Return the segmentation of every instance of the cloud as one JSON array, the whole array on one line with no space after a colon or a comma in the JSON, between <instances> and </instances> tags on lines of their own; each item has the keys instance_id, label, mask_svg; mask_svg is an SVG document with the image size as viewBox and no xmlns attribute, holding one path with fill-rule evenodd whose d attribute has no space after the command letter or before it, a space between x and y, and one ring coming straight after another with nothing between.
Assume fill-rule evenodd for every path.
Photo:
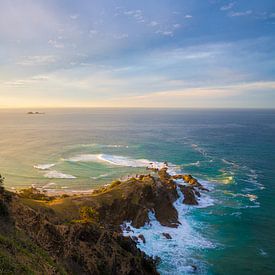
<instances>
[{"instance_id":1,"label":"cloud","mask_svg":"<svg viewBox=\"0 0 275 275\"><path fill-rule=\"evenodd\" d=\"M158 30L154 33L159 34L160 34L164 36L173 36L173 32L168 30Z\"/></svg>"},{"instance_id":2,"label":"cloud","mask_svg":"<svg viewBox=\"0 0 275 275\"><path fill-rule=\"evenodd\" d=\"M171 91L163 91L150 94L144 96L142 97L158 96L171 97L169 96L190 97L194 97L209 96L213 97L222 96L231 97L233 94L246 91L257 90L273 90L275 93L275 81L271 81L263 82L259 82L243 83L231 85L219 86L201 87L193 88L189 88Z\"/></svg>"},{"instance_id":3,"label":"cloud","mask_svg":"<svg viewBox=\"0 0 275 275\"><path fill-rule=\"evenodd\" d=\"M98 30L92 29L89 31L89 35L93 37L94 36L95 36L100 32Z\"/></svg>"},{"instance_id":4,"label":"cloud","mask_svg":"<svg viewBox=\"0 0 275 275\"><path fill-rule=\"evenodd\" d=\"M226 5L221 7L220 9L221 11L225 11L229 10L233 8L235 4L235 2L230 2L230 3Z\"/></svg>"},{"instance_id":5,"label":"cloud","mask_svg":"<svg viewBox=\"0 0 275 275\"><path fill-rule=\"evenodd\" d=\"M113 35L114 39L121 40L121 39L125 39L129 37L129 35L125 33L120 33L122 34L115 34Z\"/></svg>"},{"instance_id":6,"label":"cloud","mask_svg":"<svg viewBox=\"0 0 275 275\"><path fill-rule=\"evenodd\" d=\"M59 49L63 49L64 48L64 44L56 40L50 40L49 39L48 44L55 48Z\"/></svg>"},{"instance_id":7,"label":"cloud","mask_svg":"<svg viewBox=\"0 0 275 275\"><path fill-rule=\"evenodd\" d=\"M153 27L154 27L158 25L159 25L159 23L155 21L152 21L148 24Z\"/></svg>"},{"instance_id":8,"label":"cloud","mask_svg":"<svg viewBox=\"0 0 275 275\"><path fill-rule=\"evenodd\" d=\"M146 22L144 18L143 13L141 10L127 10L129 11L125 11L124 14L124 15L133 17L138 23L144 23Z\"/></svg>"},{"instance_id":9,"label":"cloud","mask_svg":"<svg viewBox=\"0 0 275 275\"><path fill-rule=\"evenodd\" d=\"M70 15L70 18L73 20L75 20L79 18L79 15L77 14L72 14L74 15Z\"/></svg>"},{"instance_id":10,"label":"cloud","mask_svg":"<svg viewBox=\"0 0 275 275\"><path fill-rule=\"evenodd\" d=\"M247 10L243 12L233 12L229 13L229 16L234 17L247 16L253 13L252 12L251 10Z\"/></svg>"},{"instance_id":11,"label":"cloud","mask_svg":"<svg viewBox=\"0 0 275 275\"><path fill-rule=\"evenodd\" d=\"M193 16L189 14L188 14L186 15L185 16L186 19L191 19Z\"/></svg>"},{"instance_id":12,"label":"cloud","mask_svg":"<svg viewBox=\"0 0 275 275\"><path fill-rule=\"evenodd\" d=\"M18 61L17 64L23 66L39 66L48 65L56 62L57 60L55 56L51 55L36 55L34 56L27 56L22 58L22 60Z\"/></svg>"},{"instance_id":13,"label":"cloud","mask_svg":"<svg viewBox=\"0 0 275 275\"><path fill-rule=\"evenodd\" d=\"M20 1L16 0L10 1L2 0L0 6L0 32L2 39L18 39L23 41L27 41L39 38L44 36L50 33L54 33L57 27L60 23L62 19L62 16L57 16L56 12L48 6L47 2L28 0L30 1Z\"/></svg>"},{"instance_id":14,"label":"cloud","mask_svg":"<svg viewBox=\"0 0 275 275\"><path fill-rule=\"evenodd\" d=\"M178 24L174 24L173 27L176 28L176 29L181 27L181 25L177 23Z\"/></svg>"},{"instance_id":15,"label":"cloud","mask_svg":"<svg viewBox=\"0 0 275 275\"><path fill-rule=\"evenodd\" d=\"M37 75L32 77L23 79L18 79L4 82L3 85L4 87L15 88L22 88L31 87L35 84L39 82L44 82L49 80L49 77L46 75Z\"/></svg>"}]
</instances>

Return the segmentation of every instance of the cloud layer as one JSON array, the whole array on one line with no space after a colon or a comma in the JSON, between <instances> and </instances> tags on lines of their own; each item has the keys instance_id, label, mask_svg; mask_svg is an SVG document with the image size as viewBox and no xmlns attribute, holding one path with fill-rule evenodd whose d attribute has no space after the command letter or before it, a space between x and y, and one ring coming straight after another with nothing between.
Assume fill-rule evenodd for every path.
<instances>
[{"instance_id":1,"label":"cloud layer","mask_svg":"<svg viewBox=\"0 0 275 275\"><path fill-rule=\"evenodd\" d=\"M0 107L59 107L81 106L150 107L271 107L274 100L275 38L274 39L275 11L273 1L204 1L149 1L142 0L137 2L113 1L64 1L18 0L2 0L0 6Z\"/></svg>"}]
</instances>

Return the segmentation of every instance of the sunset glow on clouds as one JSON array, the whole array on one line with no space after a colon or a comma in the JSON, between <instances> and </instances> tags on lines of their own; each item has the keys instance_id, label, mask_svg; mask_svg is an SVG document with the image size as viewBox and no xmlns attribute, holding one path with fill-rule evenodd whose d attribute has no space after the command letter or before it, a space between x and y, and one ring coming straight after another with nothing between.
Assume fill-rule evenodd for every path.
<instances>
[{"instance_id":1,"label":"sunset glow on clouds","mask_svg":"<svg viewBox=\"0 0 275 275\"><path fill-rule=\"evenodd\" d=\"M0 107L75 107L79 106L90 107L274 107L275 85L275 5L273 0L261 1L184 1L180 0L170 1L157 0L147 1L83 1L51 0L47 1L35 0L3 0L0 4Z\"/></svg>"}]
</instances>

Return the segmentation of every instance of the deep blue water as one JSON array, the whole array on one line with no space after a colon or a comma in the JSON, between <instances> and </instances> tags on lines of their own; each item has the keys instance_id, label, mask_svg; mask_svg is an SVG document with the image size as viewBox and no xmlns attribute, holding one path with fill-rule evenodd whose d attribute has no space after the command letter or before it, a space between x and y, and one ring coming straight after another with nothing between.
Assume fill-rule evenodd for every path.
<instances>
[{"instance_id":1,"label":"deep blue water","mask_svg":"<svg viewBox=\"0 0 275 275\"><path fill-rule=\"evenodd\" d=\"M19 110L0 111L0 123L3 132L0 137L0 172L6 176L6 187L17 188L33 185L50 189L67 190L88 190L125 174L137 173L143 170L142 164L145 160L162 162L167 161L186 173L191 173L210 186L211 192L201 200L202 207L185 207L182 214L187 225L171 235L182 239L176 243L164 241L156 234L148 243L147 247L140 247L149 253L154 249L154 254L158 249L160 256L164 259L159 268L162 274L182 274L191 272L190 265L198 265L197 274L275 274L275 205L274 201L275 193L275 110L215 110L115 109L53 110L48 109L45 115L37 116L26 115L25 111ZM33 165L55 164L47 169L34 169Z\"/></svg>"}]
</instances>

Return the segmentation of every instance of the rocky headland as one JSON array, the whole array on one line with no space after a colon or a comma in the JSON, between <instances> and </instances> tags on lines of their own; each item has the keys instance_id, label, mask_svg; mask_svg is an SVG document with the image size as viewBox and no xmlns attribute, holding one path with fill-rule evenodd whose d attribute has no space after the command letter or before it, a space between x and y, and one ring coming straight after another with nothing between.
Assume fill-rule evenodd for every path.
<instances>
[{"instance_id":1,"label":"rocky headland","mask_svg":"<svg viewBox=\"0 0 275 275\"><path fill-rule=\"evenodd\" d=\"M128 237L123 236L122 232L125 228L125 222L131 222L132 226L139 228L149 222L149 212L153 212L160 224L170 227L177 227L179 223L177 211L173 204L179 197L179 192L183 193L183 204L195 205L199 203L200 192L209 191L190 175L170 175L165 167L161 169L154 169L150 174L133 177L124 181L117 180L106 186L96 190L90 195L62 196L50 197L36 189L25 189L18 193L12 193L0 188L0 267L4 274L139 274L158 274L156 267L157 259L153 259L137 248L137 242L146 242L143 235ZM163 236L170 240L171 236L167 233L163 232Z\"/></svg>"}]
</instances>

